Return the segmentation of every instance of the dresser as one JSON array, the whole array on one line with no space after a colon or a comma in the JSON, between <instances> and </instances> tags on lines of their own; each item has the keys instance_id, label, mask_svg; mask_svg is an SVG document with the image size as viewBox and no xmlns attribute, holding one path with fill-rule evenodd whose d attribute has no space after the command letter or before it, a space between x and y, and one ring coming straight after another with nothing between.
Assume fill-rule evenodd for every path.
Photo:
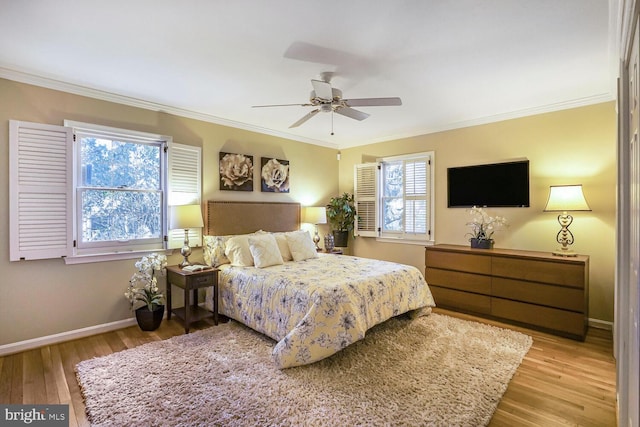
<instances>
[{"instance_id":1,"label":"dresser","mask_svg":"<svg viewBox=\"0 0 640 427\"><path fill-rule=\"evenodd\" d=\"M425 260L425 277L431 289L437 306L450 309L498 319L583 341L587 331L588 311L589 257L582 255L574 257L559 257L547 252L541 252L501 249L472 249L466 246L440 244L426 247Z\"/></svg>"}]
</instances>

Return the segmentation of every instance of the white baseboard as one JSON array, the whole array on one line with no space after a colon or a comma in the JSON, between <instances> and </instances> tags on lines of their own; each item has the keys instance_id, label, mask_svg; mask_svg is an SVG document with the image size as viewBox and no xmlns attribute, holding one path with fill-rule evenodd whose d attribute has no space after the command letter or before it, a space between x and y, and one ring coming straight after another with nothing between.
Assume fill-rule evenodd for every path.
<instances>
[{"instance_id":1,"label":"white baseboard","mask_svg":"<svg viewBox=\"0 0 640 427\"><path fill-rule=\"evenodd\" d=\"M613 322L600 320L600 319L589 318L588 320L588 324L590 327L607 330L612 331L613 329Z\"/></svg>"},{"instance_id":2,"label":"white baseboard","mask_svg":"<svg viewBox=\"0 0 640 427\"><path fill-rule=\"evenodd\" d=\"M136 318L132 318L123 320L84 328L47 336L41 337L0 346L0 356L5 356L11 354L34 349L44 346L63 342L120 329L136 325Z\"/></svg>"}]
</instances>

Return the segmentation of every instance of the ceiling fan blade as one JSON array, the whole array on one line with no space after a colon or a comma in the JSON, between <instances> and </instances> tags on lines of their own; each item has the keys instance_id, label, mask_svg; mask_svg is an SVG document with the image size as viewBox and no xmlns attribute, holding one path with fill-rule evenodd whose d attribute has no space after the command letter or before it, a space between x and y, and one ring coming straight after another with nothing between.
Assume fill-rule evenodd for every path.
<instances>
[{"instance_id":1,"label":"ceiling fan blade","mask_svg":"<svg viewBox=\"0 0 640 427\"><path fill-rule=\"evenodd\" d=\"M320 112L320 109L315 109L308 113L300 119L288 127L290 128L294 128L299 126L304 123L315 115Z\"/></svg>"},{"instance_id":2,"label":"ceiling fan blade","mask_svg":"<svg viewBox=\"0 0 640 427\"><path fill-rule=\"evenodd\" d=\"M261 105L255 105L251 107L254 108L273 107L293 106L301 106L305 107L307 106L311 106L313 105L308 103L302 104L298 104L281 104Z\"/></svg>"},{"instance_id":3,"label":"ceiling fan blade","mask_svg":"<svg viewBox=\"0 0 640 427\"><path fill-rule=\"evenodd\" d=\"M340 108L336 108L335 111L337 113L347 117L361 121L369 117L369 114L360 111L347 107L344 107Z\"/></svg>"},{"instance_id":4,"label":"ceiling fan blade","mask_svg":"<svg viewBox=\"0 0 640 427\"><path fill-rule=\"evenodd\" d=\"M402 100L398 97L389 97L387 98L371 98L351 99L343 100L347 105L351 107L372 106L397 106L402 105Z\"/></svg>"},{"instance_id":5,"label":"ceiling fan blade","mask_svg":"<svg viewBox=\"0 0 640 427\"><path fill-rule=\"evenodd\" d=\"M330 84L326 82L318 80L313 80L312 78L311 82L314 88L316 96L324 100L330 101L333 100L333 92Z\"/></svg>"}]
</instances>

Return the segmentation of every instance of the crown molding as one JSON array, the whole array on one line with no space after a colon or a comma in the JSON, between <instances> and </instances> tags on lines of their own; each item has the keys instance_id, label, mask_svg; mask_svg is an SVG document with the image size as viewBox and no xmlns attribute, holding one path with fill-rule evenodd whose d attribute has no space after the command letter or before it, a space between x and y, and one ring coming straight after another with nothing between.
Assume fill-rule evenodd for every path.
<instances>
[{"instance_id":1,"label":"crown molding","mask_svg":"<svg viewBox=\"0 0 640 427\"><path fill-rule=\"evenodd\" d=\"M530 116L554 112L569 109L582 107L616 100L616 96L610 93L604 93L596 95L552 104L493 115L480 117L475 119L450 123L439 126L412 130L408 132L391 135L381 139L369 141L365 143L359 144L358 143L340 146L341 149L392 141L396 140L409 138L446 131L493 123Z\"/></svg>"},{"instance_id":2,"label":"crown molding","mask_svg":"<svg viewBox=\"0 0 640 427\"><path fill-rule=\"evenodd\" d=\"M249 131L283 138L305 143L336 149L339 146L327 142L298 136L245 123L222 118L208 114L168 105L148 101L71 83L49 77L0 66L0 77L10 80L82 96L144 109L152 111L168 113L178 116Z\"/></svg>"},{"instance_id":3,"label":"crown molding","mask_svg":"<svg viewBox=\"0 0 640 427\"><path fill-rule=\"evenodd\" d=\"M414 129L410 131L387 136L361 143L345 144L335 144L324 141L303 137L231 120L195 111L148 101L62 81L52 78L0 66L0 77L10 80L97 99L153 111L166 113L248 131L264 134L334 149L343 149L385 142L480 125L529 116L585 106L615 100L615 94L605 93L583 98L531 108L482 117L470 120L449 123L434 127Z\"/></svg>"}]
</instances>

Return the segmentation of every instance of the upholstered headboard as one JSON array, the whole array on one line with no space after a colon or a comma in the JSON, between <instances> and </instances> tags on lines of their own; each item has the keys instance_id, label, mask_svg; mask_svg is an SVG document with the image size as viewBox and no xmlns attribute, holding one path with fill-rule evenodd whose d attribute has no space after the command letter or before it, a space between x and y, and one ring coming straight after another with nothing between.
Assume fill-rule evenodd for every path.
<instances>
[{"instance_id":1,"label":"upholstered headboard","mask_svg":"<svg viewBox=\"0 0 640 427\"><path fill-rule=\"evenodd\" d=\"M206 215L205 234L212 235L246 234L261 230L273 232L298 230L300 226L300 214L301 208L299 203L255 202L227 201L206 201Z\"/></svg>"}]
</instances>

